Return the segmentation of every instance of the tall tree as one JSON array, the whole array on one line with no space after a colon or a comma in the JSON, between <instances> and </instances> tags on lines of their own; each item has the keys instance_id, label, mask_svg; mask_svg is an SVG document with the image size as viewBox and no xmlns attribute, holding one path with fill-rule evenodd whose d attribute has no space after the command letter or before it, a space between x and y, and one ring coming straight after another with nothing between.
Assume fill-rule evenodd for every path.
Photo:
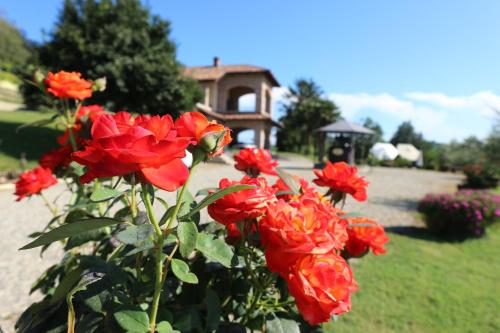
<instances>
[{"instance_id":1,"label":"tall tree","mask_svg":"<svg viewBox=\"0 0 500 333\"><path fill-rule=\"evenodd\" d=\"M423 147L424 141L423 135L415 130L411 122L410 121L406 121L399 125L390 142L395 145L399 143L406 143L413 144L416 148L420 149Z\"/></svg>"},{"instance_id":2,"label":"tall tree","mask_svg":"<svg viewBox=\"0 0 500 333\"><path fill-rule=\"evenodd\" d=\"M15 68L24 65L30 54L28 43L19 29L5 18L0 17L0 70L12 71Z\"/></svg>"},{"instance_id":3,"label":"tall tree","mask_svg":"<svg viewBox=\"0 0 500 333\"><path fill-rule=\"evenodd\" d=\"M289 92L286 97L287 102L283 104L285 115L279 120L283 123L284 128L279 130L277 135L278 143L278 149L286 151L292 151L306 153L311 153L314 148L315 140L314 130L338 119L340 113L334 102L324 97L321 88L312 80L298 79L293 86L289 87Z\"/></svg>"},{"instance_id":4,"label":"tall tree","mask_svg":"<svg viewBox=\"0 0 500 333\"><path fill-rule=\"evenodd\" d=\"M355 142L356 149L355 152L355 157L357 161L364 161L368 157L370 148L377 142L383 141L383 131L381 125L369 117L368 117L363 121L363 126L374 131L374 135L368 136L362 136L357 138Z\"/></svg>"},{"instance_id":5,"label":"tall tree","mask_svg":"<svg viewBox=\"0 0 500 333\"><path fill-rule=\"evenodd\" d=\"M487 137L485 146L484 148L487 161L495 167L500 169L500 110L495 110L496 114L496 118L491 131L490 135Z\"/></svg>"},{"instance_id":6,"label":"tall tree","mask_svg":"<svg viewBox=\"0 0 500 333\"><path fill-rule=\"evenodd\" d=\"M39 64L49 70L57 70L61 69L79 71L89 78L98 78L103 76L107 78L106 94L96 94L91 102L106 104L111 109L116 110L125 109L133 112L176 115L179 111L191 109L202 96L201 90L194 81L180 76L180 65L176 59L176 48L173 42L169 39L170 23L152 14L142 5L140 0L66 0L49 40L38 48L38 56Z\"/></svg>"}]
</instances>

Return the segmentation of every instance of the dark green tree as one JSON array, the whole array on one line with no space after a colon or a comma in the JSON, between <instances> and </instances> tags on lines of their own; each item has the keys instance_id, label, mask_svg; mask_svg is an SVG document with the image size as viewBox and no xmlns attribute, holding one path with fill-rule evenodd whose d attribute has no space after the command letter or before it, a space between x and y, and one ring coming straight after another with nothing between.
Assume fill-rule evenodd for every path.
<instances>
[{"instance_id":1,"label":"dark green tree","mask_svg":"<svg viewBox=\"0 0 500 333\"><path fill-rule=\"evenodd\" d=\"M487 137L484 149L487 161L487 162L491 164L496 168L500 169L500 111L495 109L496 113L496 118L491 132L489 136Z\"/></svg>"},{"instance_id":2,"label":"dark green tree","mask_svg":"<svg viewBox=\"0 0 500 333\"><path fill-rule=\"evenodd\" d=\"M383 141L383 131L381 126L376 122L369 117L368 117L363 121L363 126L374 131L374 135L368 136L361 136L356 139L355 144L356 148L355 151L355 155L356 161L365 161L369 154L370 148L377 142Z\"/></svg>"},{"instance_id":3,"label":"dark green tree","mask_svg":"<svg viewBox=\"0 0 500 333\"><path fill-rule=\"evenodd\" d=\"M289 92L286 97L286 101L283 106L285 114L280 120L285 127L279 130L277 136L278 150L291 151L309 154L313 151L316 142L314 130L329 123L333 122L341 115L337 107L334 102L324 97L321 88L312 80L298 79L293 86L289 88Z\"/></svg>"},{"instance_id":4,"label":"dark green tree","mask_svg":"<svg viewBox=\"0 0 500 333\"><path fill-rule=\"evenodd\" d=\"M406 121L400 124L390 141L393 145L397 145L399 143L406 143L413 144L417 149L422 149L424 143L424 139L422 134L416 131L410 121Z\"/></svg>"},{"instance_id":5,"label":"dark green tree","mask_svg":"<svg viewBox=\"0 0 500 333\"><path fill-rule=\"evenodd\" d=\"M24 65L30 54L28 43L19 29L5 18L0 17L0 70L11 71L16 68Z\"/></svg>"},{"instance_id":6,"label":"dark green tree","mask_svg":"<svg viewBox=\"0 0 500 333\"><path fill-rule=\"evenodd\" d=\"M202 92L195 81L182 77L180 65L176 59L176 47L169 38L170 23L153 14L137 0L66 0L54 29L48 41L38 47L38 57L39 65L48 70L56 71L61 69L82 72L86 78L96 79L105 76L107 80L106 94L96 94L90 102L105 104L111 110L126 110L139 113L166 114L177 115L180 111L192 109L197 101L201 100Z\"/></svg>"}]
</instances>

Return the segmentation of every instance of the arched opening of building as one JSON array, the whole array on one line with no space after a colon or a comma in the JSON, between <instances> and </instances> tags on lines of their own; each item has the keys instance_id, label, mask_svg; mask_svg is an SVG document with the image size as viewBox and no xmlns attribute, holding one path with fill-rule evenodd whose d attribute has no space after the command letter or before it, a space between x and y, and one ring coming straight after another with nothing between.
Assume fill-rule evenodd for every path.
<instances>
[{"instance_id":1,"label":"arched opening of building","mask_svg":"<svg viewBox=\"0 0 500 333\"><path fill-rule=\"evenodd\" d=\"M243 86L239 86L233 88L228 91L228 97L226 105L226 112L256 112L256 96L255 92L252 88Z\"/></svg>"},{"instance_id":2,"label":"arched opening of building","mask_svg":"<svg viewBox=\"0 0 500 333\"><path fill-rule=\"evenodd\" d=\"M255 130L251 128L232 128L232 134L233 140L230 145L231 146L237 148L242 148L242 147L255 145Z\"/></svg>"}]
</instances>

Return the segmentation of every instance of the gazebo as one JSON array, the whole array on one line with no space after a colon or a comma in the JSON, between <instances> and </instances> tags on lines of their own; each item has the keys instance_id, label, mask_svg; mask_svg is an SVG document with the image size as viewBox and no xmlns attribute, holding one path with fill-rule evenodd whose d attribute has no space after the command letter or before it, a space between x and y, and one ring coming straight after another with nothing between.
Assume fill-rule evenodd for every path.
<instances>
[{"instance_id":1,"label":"gazebo","mask_svg":"<svg viewBox=\"0 0 500 333\"><path fill-rule=\"evenodd\" d=\"M327 136L330 133L337 135L335 142L329 150L329 159L335 161L344 161L350 164L354 164L355 150L354 145L356 136L367 135L373 135L375 131L347 121L342 119L336 122L317 129L316 130L318 137L318 153L319 163L323 163L325 152L325 144Z\"/></svg>"}]
</instances>

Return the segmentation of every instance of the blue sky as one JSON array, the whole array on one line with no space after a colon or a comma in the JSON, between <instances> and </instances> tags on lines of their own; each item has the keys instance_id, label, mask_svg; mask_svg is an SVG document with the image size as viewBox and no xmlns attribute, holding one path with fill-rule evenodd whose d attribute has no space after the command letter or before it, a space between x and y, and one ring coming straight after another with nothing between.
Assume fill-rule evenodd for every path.
<instances>
[{"instance_id":1,"label":"blue sky","mask_svg":"<svg viewBox=\"0 0 500 333\"><path fill-rule=\"evenodd\" d=\"M285 88L298 77L313 78L338 105L347 119L357 121L369 116L381 123L388 139L401 121L411 120L426 138L444 142L454 138L460 139L473 134L483 138L488 134L493 118L492 108L500 108L500 0L435 1L427 0L343 1L334 0L300 1L230 1L150 0L145 2L153 12L172 22L172 36L178 45L178 59L186 65L209 65L215 55L220 56L223 63L248 63L270 68ZM29 38L39 41L43 38L42 29L49 32L63 1L0 0L0 11L19 26ZM274 93L277 99L284 94L284 88Z\"/></svg>"}]
</instances>

